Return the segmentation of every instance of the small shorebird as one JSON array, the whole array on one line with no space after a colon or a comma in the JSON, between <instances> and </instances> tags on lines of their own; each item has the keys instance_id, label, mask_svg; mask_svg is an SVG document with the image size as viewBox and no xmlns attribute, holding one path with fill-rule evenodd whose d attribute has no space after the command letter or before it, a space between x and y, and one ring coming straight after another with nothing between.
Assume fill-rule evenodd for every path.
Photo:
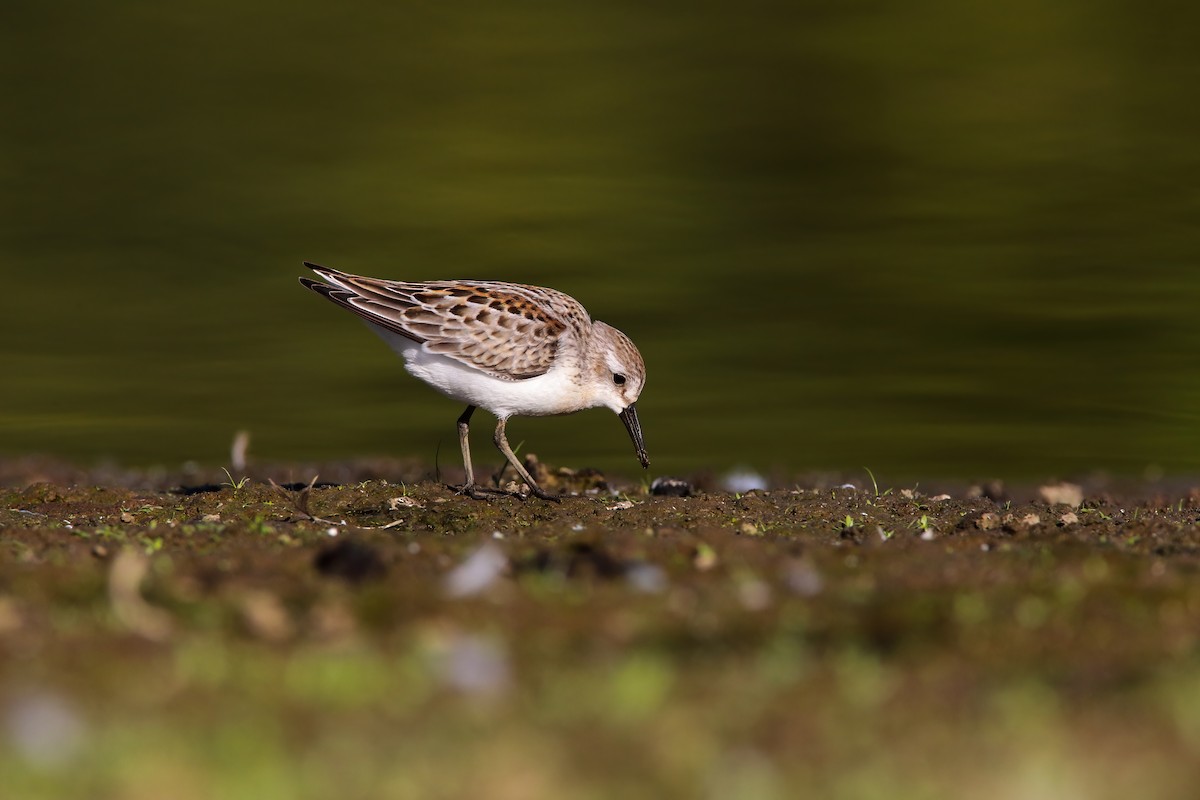
<instances>
[{"instance_id":1,"label":"small shorebird","mask_svg":"<svg viewBox=\"0 0 1200 800\"><path fill-rule=\"evenodd\" d=\"M475 484L469 445L469 420L478 406L498 417L493 442L537 497L557 500L540 488L514 454L505 436L506 421L512 416L538 416L567 414L593 407L606 407L618 414L630 435L643 468L649 465L635 405L645 383L645 366L638 349L626 335L602 322L592 320L584 307L570 296L552 289L504 282L463 280L423 282L394 281L358 276L306 262L325 282L300 277L301 284L358 315L404 359L407 371L447 396L468 405L457 421L466 479L461 492L479 499L485 490Z\"/></svg>"}]
</instances>

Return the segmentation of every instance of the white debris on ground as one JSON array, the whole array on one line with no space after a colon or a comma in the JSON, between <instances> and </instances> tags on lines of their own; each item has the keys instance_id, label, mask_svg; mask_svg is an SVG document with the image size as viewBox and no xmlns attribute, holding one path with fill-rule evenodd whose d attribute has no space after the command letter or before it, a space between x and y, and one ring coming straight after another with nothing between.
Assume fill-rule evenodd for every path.
<instances>
[{"instance_id":1,"label":"white debris on ground","mask_svg":"<svg viewBox=\"0 0 1200 800\"><path fill-rule=\"evenodd\" d=\"M738 597L741 604L747 611L762 611L770 606L772 598L771 588L764 580L752 575L746 575L739 580L737 585Z\"/></svg>"},{"instance_id":2,"label":"white debris on ground","mask_svg":"<svg viewBox=\"0 0 1200 800\"><path fill-rule=\"evenodd\" d=\"M659 567L653 564L642 562L629 565L625 573L626 581L632 589L647 594L658 594L666 590L668 583L666 573Z\"/></svg>"},{"instance_id":3,"label":"white debris on ground","mask_svg":"<svg viewBox=\"0 0 1200 800\"><path fill-rule=\"evenodd\" d=\"M230 459L231 465L233 472L244 473L248 462L248 451L251 437L249 431L245 430L238 430L232 441Z\"/></svg>"},{"instance_id":4,"label":"white debris on ground","mask_svg":"<svg viewBox=\"0 0 1200 800\"><path fill-rule=\"evenodd\" d=\"M423 504L408 496L398 496L389 499L388 503L390 511L396 511L402 508L424 508Z\"/></svg>"},{"instance_id":5,"label":"white debris on ground","mask_svg":"<svg viewBox=\"0 0 1200 800\"><path fill-rule=\"evenodd\" d=\"M800 558L795 558L790 560L784 568L783 581L789 590L798 595L805 597L811 597L820 593L824 587L823 579L814 565L806 559Z\"/></svg>"},{"instance_id":6,"label":"white debris on ground","mask_svg":"<svg viewBox=\"0 0 1200 800\"><path fill-rule=\"evenodd\" d=\"M16 753L33 766L47 770L51 770L64 766L76 757L84 743L87 728L80 716L70 703L57 694L37 691L14 698L5 711L4 720L5 732Z\"/></svg>"},{"instance_id":7,"label":"white debris on ground","mask_svg":"<svg viewBox=\"0 0 1200 800\"><path fill-rule=\"evenodd\" d=\"M721 485L724 490L736 493L744 493L757 490L766 490L769 482L761 475L748 467L739 467L732 470L722 477Z\"/></svg>"},{"instance_id":8,"label":"white debris on ground","mask_svg":"<svg viewBox=\"0 0 1200 800\"><path fill-rule=\"evenodd\" d=\"M508 563L507 557L499 547L489 542L479 547L462 562L448 573L443 580L443 588L447 596L459 598L471 596L486 590L501 576Z\"/></svg>"},{"instance_id":9,"label":"white debris on ground","mask_svg":"<svg viewBox=\"0 0 1200 800\"><path fill-rule=\"evenodd\" d=\"M1083 503L1083 495L1082 488L1078 485L1066 482L1039 487L1039 494L1044 501L1050 505L1063 504L1077 508Z\"/></svg>"},{"instance_id":10,"label":"white debris on ground","mask_svg":"<svg viewBox=\"0 0 1200 800\"><path fill-rule=\"evenodd\" d=\"M141 594L142 583L149 570L149 560L143 553L127 548L115 557L109 570L108 591L111 607L115 618L130 631L151 641L165 641L173 630L170 615L162 609L149 604Z\"/></svg>"},{"instance_id":11,"label":"white debris on ground","mask_svg":"<svg viewBox=\"0 0 1200 800\"><path fill-rule=\"evenodd\" d=\"M438 679L448 687L465 694L480 695L495 695L507 688L511 681L511 668L508 656L501 644L490 638L475 634L455 632L436 643L431 652L431 665Z\"/></svg>"}]
</instances>

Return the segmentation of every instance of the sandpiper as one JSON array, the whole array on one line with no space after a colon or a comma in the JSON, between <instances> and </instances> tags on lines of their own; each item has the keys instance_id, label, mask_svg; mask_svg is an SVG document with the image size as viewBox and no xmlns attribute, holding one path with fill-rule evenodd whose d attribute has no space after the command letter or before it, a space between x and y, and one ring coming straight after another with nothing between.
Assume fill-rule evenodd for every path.
<instances>
[{"instance_id":1,"label":"sandpiper","mask_svg":"<svg viewBox=\"0 0 1200 800\"><path fill-rule=\"evenodd\" d=\"M650 465L635 407L645 382L645 366L638 349L625 334L602 322L592 320L583 305L564 293L547 288L497 281L453 280L422 282L393 281L359 276L304 262L326 282L300 278L302 284L358 315L404 359L407 371L452 399L468 404L457 423L466 476L461 492L477 498L493 492L475 484L469 445L469 421L476 408L483 408L498 417L493 441L533 494L544 499L557 500L540 488L512 451L504 432L509 417L567 414L593 407L606 407L618 414L630 435L643 468Z\"/></svg>"}]
</instances>

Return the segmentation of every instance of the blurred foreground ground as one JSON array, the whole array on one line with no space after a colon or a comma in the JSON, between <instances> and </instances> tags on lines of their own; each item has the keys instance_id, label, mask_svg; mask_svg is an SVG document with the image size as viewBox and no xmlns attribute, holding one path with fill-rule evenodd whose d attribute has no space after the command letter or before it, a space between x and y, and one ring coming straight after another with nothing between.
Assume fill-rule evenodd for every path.
<instances>
[{"instance_id":1,"label":"blurred foreground ground","mask_svg":"<svg viewBox=\"0 0 1200 800\"><path fill-rule=\"evenodd\" d=\"M1200 490L1190 486L1073 487L943 494L903 487L842 488L816 479L769 491L702 491L691 497L649 496L644 486L610 486L601 475L551 476L563 490L581 492L558 505L512 498L475 502L421 477L427 465L324 464L321 483L305 492L311 468L273 468L247 481L221 474L150 474L23 461L0 468L0 769L8 798L734 797L1036 798L1187 797L1200 779Z\"/></svg>"}]
</instances>

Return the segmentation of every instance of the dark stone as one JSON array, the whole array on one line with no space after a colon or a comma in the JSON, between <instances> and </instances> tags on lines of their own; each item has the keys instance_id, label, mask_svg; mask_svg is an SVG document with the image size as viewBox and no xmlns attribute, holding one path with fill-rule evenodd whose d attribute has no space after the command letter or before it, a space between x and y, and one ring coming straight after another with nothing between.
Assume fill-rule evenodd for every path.
<instances>
[{"instance_id":1,"label":"dark stone","mask_svg":"<svg viewBox=\"0 0 1200 800\"><path fill-rule=\"evenodd\" d=\"M651 483L650 490L650 494L656 496L688 497L694 495L694 490L691 484L681 479L663 476L657 478Z\"/></svg>"},{"instance_id":2,"label":"dark stone","mask_svg":"<svg viewBox=\"0 0 1200 800\"><path fill-rule=\"evenodd\" d=\"M338 577L353 583L381 577L386 573L386 566L376 549L365 543L352 539L343 539L323 547L314 556L314 566L319 573L328 577Z\"/></svg>"}]
</instances>

